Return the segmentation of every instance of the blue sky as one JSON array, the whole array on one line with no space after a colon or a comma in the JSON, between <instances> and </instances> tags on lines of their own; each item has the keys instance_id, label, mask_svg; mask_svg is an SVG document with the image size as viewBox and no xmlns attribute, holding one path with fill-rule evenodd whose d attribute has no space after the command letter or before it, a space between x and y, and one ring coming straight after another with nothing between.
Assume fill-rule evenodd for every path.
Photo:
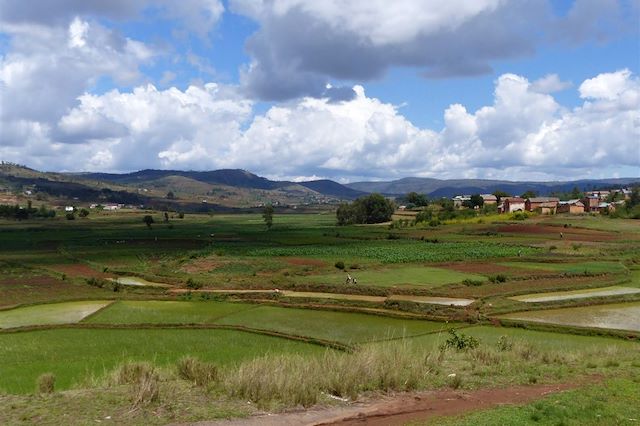
<instances>
[{"instance_id":1,"label":"blue sky","mask_svg":"<svg viewBox=\"0 0 640 426\"><path fill-rule=\"evenodd\" d=\"M71 171L94 170L129 171L141 168L213 169L241 168L273 178L301 179L326 177L338 180L389 179L413 175L446 178L564 179L640 175L640 1L632 0L541 1L462 0L341 1L165 0L51 0L47 2L0 0L0 125L0 159L48 170Z\"/></svg>"}]
</instances>

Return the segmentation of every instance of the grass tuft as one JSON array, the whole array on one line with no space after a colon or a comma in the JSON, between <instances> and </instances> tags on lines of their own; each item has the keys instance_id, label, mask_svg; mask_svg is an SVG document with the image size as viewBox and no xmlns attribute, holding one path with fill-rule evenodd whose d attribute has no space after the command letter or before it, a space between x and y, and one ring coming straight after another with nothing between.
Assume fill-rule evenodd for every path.
<instances>
[{"instance_id":1,"label":"grass tuft","mask_svg":"<svg viewBox=\"0 0 640 426\"><path fill-rule=\"evenodd\" d=\"M218 368L213 364L204 362L192 356L186 356L177 361L177 371L180 378L194 383L199 386L207 386L217 380L218 376Z\"/></svg>"},{"instance_id":2,"label":"grass tuft","mask_svg":"<svg viewBox=\"0 0 640 426\"><path fill-rule=\"evenodd\" d=\"M56 376L52 373L44 373L37 378L36 385L36 389L38 394L50 394L54 392Z\"/></svg>"}]
</instances>

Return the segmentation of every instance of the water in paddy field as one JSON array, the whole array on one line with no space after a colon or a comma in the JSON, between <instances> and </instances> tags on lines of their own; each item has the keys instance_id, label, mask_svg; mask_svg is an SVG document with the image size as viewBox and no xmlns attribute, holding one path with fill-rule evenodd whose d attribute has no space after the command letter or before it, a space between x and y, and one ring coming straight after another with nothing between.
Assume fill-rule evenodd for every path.
<instances>
[{"instance_id":1,"label":"water in paddy field","mask_svg":"<svg viewBox=\"0 0 640 426\"><path fill-rule=\"evenodd\" d=\"M610 329L636 331L640 331L640 302L634 302L630 303L624 303L583 307L567 308L538 311L531 311L508 314L500 317L506 319L528 321L570 326L588 327Z\"/></svg>"}]
</instances>

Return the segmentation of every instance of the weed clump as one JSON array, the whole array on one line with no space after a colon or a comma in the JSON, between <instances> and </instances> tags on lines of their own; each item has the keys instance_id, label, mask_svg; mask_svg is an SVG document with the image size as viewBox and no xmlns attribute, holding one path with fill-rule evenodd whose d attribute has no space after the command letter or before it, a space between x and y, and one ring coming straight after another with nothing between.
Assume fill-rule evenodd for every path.
<instances>
[{"instance_id":1,"label":"weed clump","mask_svg":"<svg viewBox=\"0 0 640 426\"><path fill-rule=\"evenodd\" d=\"M199 386L207 386L217 380L218 376L218 370L215 365L201 361L196 358L189 356L187 356L180 359L177 363L177 368L178 376L183 379L194 383Z\"/></svg>"},{"instance_id":2,"label":"weed clump","mask_svg":"<svg viewBox=\"0 0 640 426\"><path fill-rule=\"evenodd\" d=\"M142 362L132 362L121 365L112 375L112 382L117 385L122 385L127 384L131 385L131 394L133 406L136 407L150 403L155 402L159 399L160 377L159 373L155 367L148 363Z\"/></svg>"},{"instance_id":3,"label":"weed clump","mask_svg":"<svg viewBox=\"0 0 640 426\"><path fill-rule=\"evenodd\" d=\"M345 265L343 261L338 261L333 265L338 269L343 270L345 269Z\"/></svg>"},{"instance_id":4,"label":"weed clump","mask_svg":"<svg viewBox=\"0 0 640 426\"><path fill-rule=\"evenodd\" d=\"M36 389L38 394L50 394L54 392L56 376L52 373L44 373L37 378L36 385Z\"/></svg>"},{"instance_id":5,"label":"weed clump","mask_svg":"<svg viewBox=\"0 0 640 426\"><path fill-rule=\"evenodd\" d=\"M461 282L466 286L481 286L484 282L481 280L466 279Z\"/></svg>"},{"instance_id":6,"label":"weed clump","mask_svg":"<svg viewBox=\"0 0 640 426\"><path fill-rule=\"evenodd\" d=\"M503 283L507 281L507 277L505 275L501 274L497 274L497 275L489 277L489 281L493 283Z\"/></svg>"},{"instance_id":7,"label":"weed clump","mask_svg":"<svg viewBox=\"0 0 640 426\"><path fill-rule=\"evenodd\" d=\"M454 349L458 351L465 351L470 349L474 349L478 347L480 343L478 339L472 336L467 335L463 333L458 334L454 328L449 330L450 337L441 345L440 349L444 351L444 350L449 349Z\"/></svg>"}]
</instances>

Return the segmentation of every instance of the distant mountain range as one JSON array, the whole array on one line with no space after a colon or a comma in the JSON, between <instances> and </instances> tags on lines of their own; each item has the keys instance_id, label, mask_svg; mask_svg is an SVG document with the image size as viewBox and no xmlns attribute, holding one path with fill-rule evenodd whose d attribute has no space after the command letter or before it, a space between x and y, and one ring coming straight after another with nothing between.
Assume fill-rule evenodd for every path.
<instances>
[{"instance_id":1,"label":"distant mountain range","mask_svg":"<svg viewBox=\"0 0 640 426\"><path fill-rule=\"evenodd\" d=\"M618 187L640 182L640 177L630 178L590 179L585 180L540 182L514 181L474 179L463 179L443 180L428 178L407 177L399 180L370 182L356 182L345 185L352 189L364 192L377 192L391 196L401 195L410 192L424 193L431 197L449 197L460 194L492 193L499 190L512 194L521 194L527 191L533 191L541 195L548 195L554 192L568 192L576 187L583 191L608 187Z\"/></svg>"},{"instance_id":2,"label":"distant mountain range","mask_svg":"<svg viewBox=\"0 0 640 426\"><path fill-rule=\"evenodd\" d=\"M330 180L321 180L297 182L285 181L273 181L241 169L225 169L210 171L196 171L162 170L149 169L131 173L121 174L93 173L85 173L76 175L93 180L125 184L133 184L151 181L172 176L180 176L204 183L224 185L234 187L268 190L274 190L297 185L304 187L323 195L338 198L353 199L365 193Z\"/></svg>"},{"instance_id":3,"label":"distant mountain range","mask_svg":"<svg viewBox=\"0 0 640 426\"><path fill-rule=\"evenodd\" d=\"M108 202L162 207L202 209L218 207L222 208L253 207L266 203L281 205L309 205L354 199L367 193L376 192L389 196L399 196L411 192L423 193L431 197L449 197L460 194L489 193L499 190L514 194L521 194L530 190L542 195L548 195L554 192L568 192L577 186L581 191L613 187L620 187L640 182L640 178L620 178L548 182L538 182L467 179L445 180L411 177L390 181L368 182L356 182L344 185L331 180L318 180L299 182L270 180L244 170L228 169L209 171L156 170L152 169L120 174L110 173L61 173L41 172L26 167L3 163L0 166L0 192L18 194L34 193L60 200L76 200L84 202Z\"/></svg>"}]
</instances>

